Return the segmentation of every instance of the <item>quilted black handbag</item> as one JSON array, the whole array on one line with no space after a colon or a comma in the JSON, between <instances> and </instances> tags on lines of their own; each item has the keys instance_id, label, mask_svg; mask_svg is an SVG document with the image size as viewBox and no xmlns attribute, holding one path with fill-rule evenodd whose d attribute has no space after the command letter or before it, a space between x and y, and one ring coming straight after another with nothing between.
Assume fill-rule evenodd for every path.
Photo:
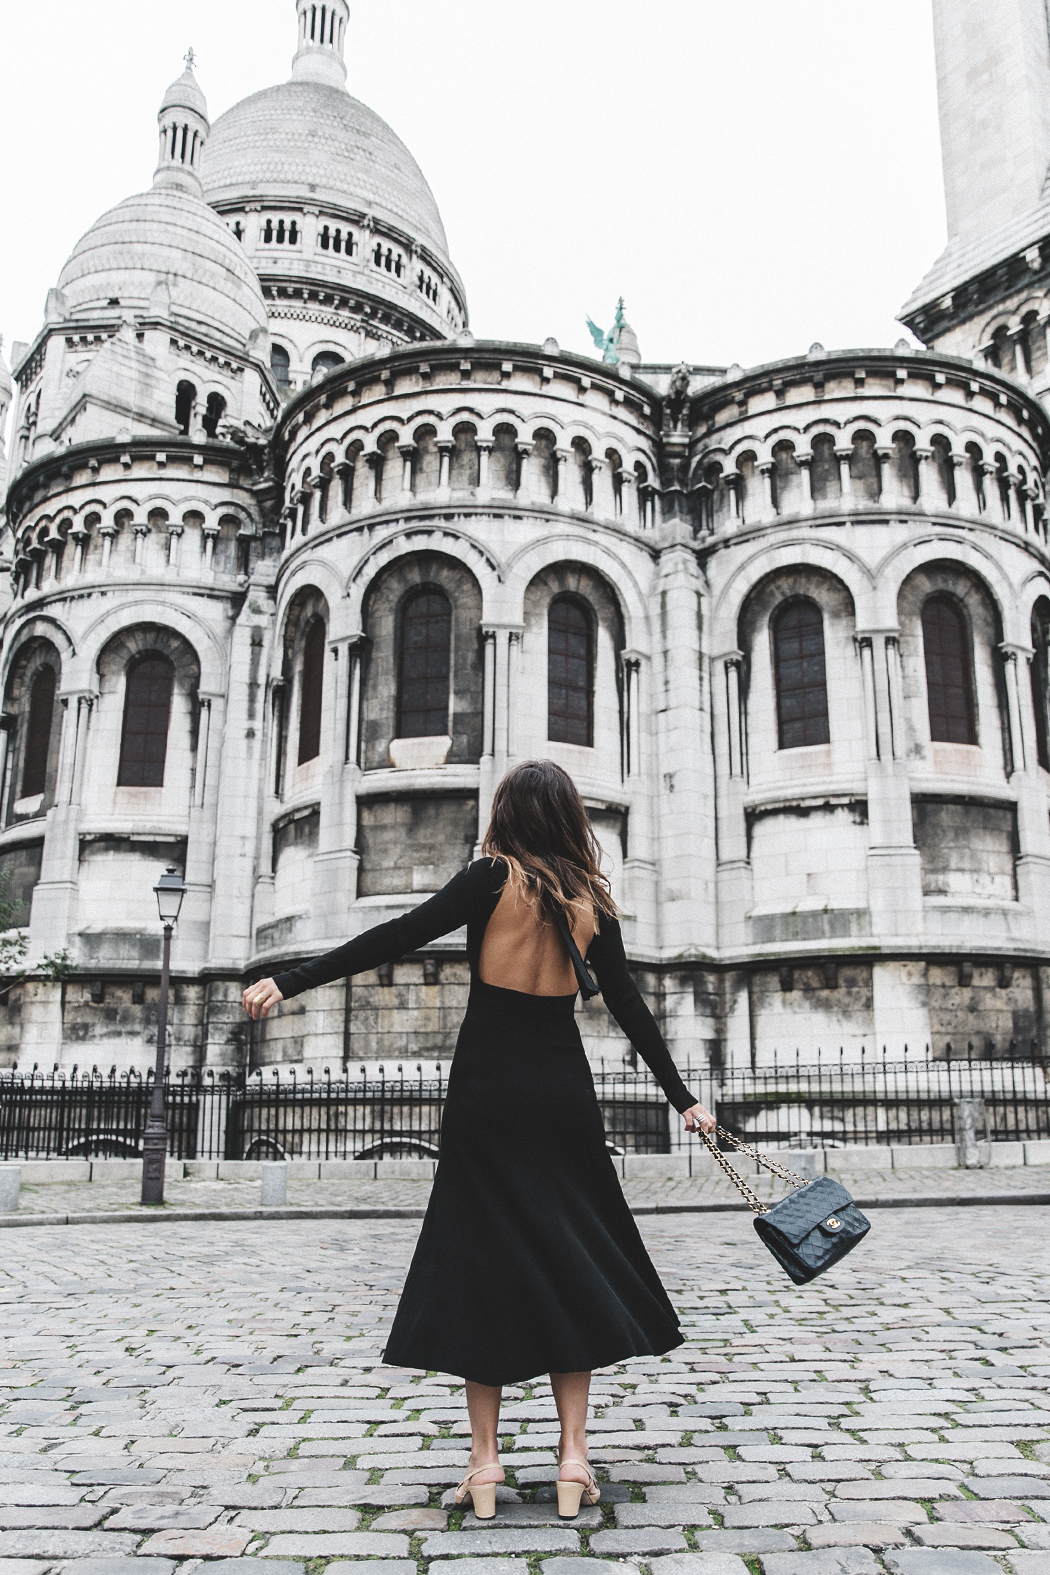
<instances>
[{"instance_id":1,"label":"quilted black handbag","mask_svg":"<svg viewBox=\"0 0 1050 1575\"><path fill-rule=\"evenodd\" d=\"M796 1184L796 1190L770 1206L763 1203L721 1153L710 1134L701 1134L703 1141L727 1175L743 1194L755 1215L754 1226L762 1240L795 1284L807 1283L844 1258L870 1230L870 1223L857 1207L848 1191L827 1175L808 1182L793 1173L769 1155L756 1150L719 1126L717 1134L773 1173Z\"/></svg>"}]
</instances>

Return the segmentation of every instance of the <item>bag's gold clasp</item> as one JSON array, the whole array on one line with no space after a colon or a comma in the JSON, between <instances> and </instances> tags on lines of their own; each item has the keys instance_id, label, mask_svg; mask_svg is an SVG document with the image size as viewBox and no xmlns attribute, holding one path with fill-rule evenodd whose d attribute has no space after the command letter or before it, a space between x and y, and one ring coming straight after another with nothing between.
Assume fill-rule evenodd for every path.
<instances>
[{"instance_id":1,"label":"bag's gold clasp","mask_svg":"<svg viewBox=\"0 0 1050 1575\"><path fill-rule=\"evenodd\" d=\"M825 1227L830 1230L836 1230L840 1229L842 1225L842 1221L836 1217L832 1216L825 1221Z\"/></svg>"}]
</instances>

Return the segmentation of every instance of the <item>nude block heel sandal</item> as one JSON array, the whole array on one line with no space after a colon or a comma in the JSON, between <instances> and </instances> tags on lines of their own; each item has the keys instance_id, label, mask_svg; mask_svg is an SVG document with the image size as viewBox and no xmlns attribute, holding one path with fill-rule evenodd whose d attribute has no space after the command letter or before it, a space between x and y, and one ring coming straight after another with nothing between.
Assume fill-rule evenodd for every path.
<instances>
[{"instance_id":1,"label":"nude block heel sandal","mask_svg":"<svg viewBox=\"0 0 1050 1575\"><path fill-rule=\"evenodd\" d=\"M496 1495L497 1483L471 1484L471 1478L479 1472L492 1468L488 1466L479 1466L468 1473L456 1489L455 1496L455 1504L462 1505L470 1497L475 1517L480 1520L494 1518L496 1511Z\"/></svg>"},{"instance_id":2,"label":"nude block heel sandal","mask_svg":"<svg viewBox=\"0 0 1050 1575\"><path fill-rule=\"evenodd\" d=\"M561 1462L561 1467L568 1465L578 1465L587 1472L588 1479L586 1483L558 1480L557 1487L559 1518L573 1518L578 1515L582 1498L585 1498L588 1505L595 1505L600 1499L600 1488L588 1464L584 1461L573 1459L567 1459Z\"/></svg>"}]
</instances>

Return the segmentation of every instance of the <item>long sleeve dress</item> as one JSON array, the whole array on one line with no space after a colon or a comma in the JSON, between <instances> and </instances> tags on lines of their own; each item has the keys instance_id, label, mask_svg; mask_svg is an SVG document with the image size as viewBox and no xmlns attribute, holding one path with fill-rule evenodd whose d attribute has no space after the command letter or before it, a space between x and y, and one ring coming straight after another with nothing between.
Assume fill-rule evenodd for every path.
<instances>
[{"instance_id":1,"label":"long sleeve dress","mask_svg":"<svg viewBox=\"0 0 1050 1575\"><path fill-rule=\"evenodd\" d=\"M388 963L465 924L471 984L468 1003L450 1070L434 1187L384 1356L390 1363L450 1373L492 1386L518 1382L542 1373L592 1370L634 1356L664 1353L682 1343L678 1321L629 1211L606 1147L603 1121L574 1015L575 995L532 995L482 982L478 966L485 929L500 899L507 872L498 860L480 859L453 878L440 892L410 912L274 979L283 997ZM697 1102L680 1077L655 1023L628 971L619 924L604 916L586 954L608 1008L679 1113Z\"/></svg>"}]
</instances>

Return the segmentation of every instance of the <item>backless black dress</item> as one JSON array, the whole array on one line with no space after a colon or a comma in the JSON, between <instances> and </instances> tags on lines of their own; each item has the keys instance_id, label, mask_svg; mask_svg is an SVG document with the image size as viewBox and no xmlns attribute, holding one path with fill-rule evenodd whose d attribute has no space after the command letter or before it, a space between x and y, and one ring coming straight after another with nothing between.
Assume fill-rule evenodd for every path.
<instances>
[{"instance_id":1,"label":"backless black dress","mask_svg":"<svg viewBox=\"0 0 1050 1575\"><path fill-rule=\"evenodd\" d=\"M602 1117L574 1014L576 995L539 997L483 983L478 974L483 933L500 897L506 872L501 862L484 858L470 865L427 903L274 980L286 1000L312 987L376 967L466 924L471 989L449 1076L436 1175L431 1197L385 1353L388 1363L449 1373L494 1386L525 1380L542 1373L592 1370L635 1356L660 1354L682 1344L679 1323L630 1213L606 1147ZM627 967L619 924L604 916L586 955L608 1008L680 1113L697 1102L684 1084Z\"/></svg>"}]
</instances>

